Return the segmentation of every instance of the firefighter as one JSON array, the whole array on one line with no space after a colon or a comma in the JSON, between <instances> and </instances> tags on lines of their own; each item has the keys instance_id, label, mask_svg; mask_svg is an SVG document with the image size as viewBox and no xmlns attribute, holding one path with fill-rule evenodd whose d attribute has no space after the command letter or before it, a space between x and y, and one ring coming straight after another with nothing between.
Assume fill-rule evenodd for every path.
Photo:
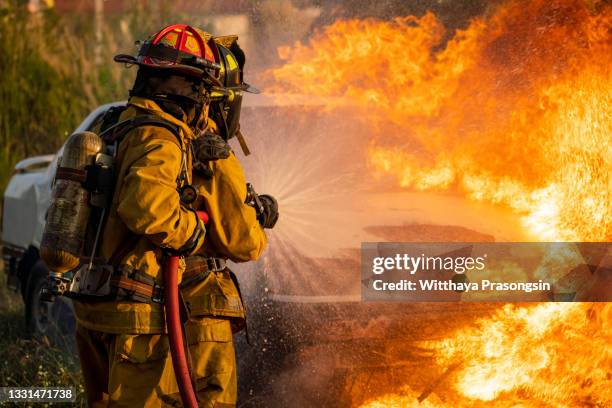
<instances>
[{"instance_id":1,"label":"firefighter","mask_svg":"<svg viewBox=\"0 0 612 408\"><path fill-rule=\"evenodd\" d=\"M222 153L205 147L218 129L208 117L212 88L220 86L220 57L214 39L206 33L187 25L172 25L162 30L141 45L138 57L119 55L114 60L140 66L126 109L120 114L119 122L142 115L155 115L174 127L141 126L129 131L117 145L115 171L117 178L111 206L103 227L99 256L113 266L112 284L116 289L116 299L102 301L74 301L77 320L77 343L89 406L139 407L180 406L180 399L169 350L163 313L162 286L162 261L166 253L180 254L179 279L186 317L185 338L191 362L192 376L201 407L234 407L237 396L235 353L231 334L244 325L244 310L233 275L226 266L226 260L245 261L258 259L267 241L263 228L273 226L279 216L275 200L268 196L256 197L262 204L259 211L248 205L246 181L239 163L223 139L220 144ZM207 228L198 218L195 210L208 210L211 220ZM204 178L193 173L193 159L208 169ZM213 154L203 157L204 149ZM197 156L192 145L199 146Z\"/></svg>"}]
</instances>

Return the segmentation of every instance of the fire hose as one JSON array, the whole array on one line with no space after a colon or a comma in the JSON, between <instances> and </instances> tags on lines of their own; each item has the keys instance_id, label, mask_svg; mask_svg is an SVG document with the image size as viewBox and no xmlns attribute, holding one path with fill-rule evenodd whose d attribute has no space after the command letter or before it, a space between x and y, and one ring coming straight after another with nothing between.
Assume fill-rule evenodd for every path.
<instances>
[{"instance_id":1,"label":"fire hose","mask_svg":"<svg viewBox=\"0 0 612 408\"><path fill-rule=\"evenodd\" d=\"M179 302L178 274L179 256L168 256L166 261L163 273L165 288L165 315L173 367L183 406L187 408L198 408L196 393L190 371L183 341L183 328L180 315ZM204 223L208 223L208 215L202 211L198 211L197 214Z\"/></svg>"}]
</instances>

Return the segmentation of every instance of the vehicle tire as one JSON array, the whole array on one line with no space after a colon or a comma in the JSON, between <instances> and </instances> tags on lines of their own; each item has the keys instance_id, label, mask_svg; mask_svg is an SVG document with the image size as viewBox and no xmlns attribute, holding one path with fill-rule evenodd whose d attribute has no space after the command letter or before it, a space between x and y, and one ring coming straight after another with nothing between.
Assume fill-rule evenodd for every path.
<instances>
[{"instance_id":1,"label":"vehicle tire","mask_svg":"<svg viewBox=\"0 0 612 408\"><path fill-rule=\"evenodd\" d=\"M17 271L17 275L20 281L20 290L22 298L25 302L27 296L28 284L29 277L35 263L40 260L39 252L37 248L33 246L29 246L18 263Z\"/></svg>"},{"instance_id":2,"label":"vehicle tire","mask_svg":"<svg viewBox=\"0 0 612 408\"><path fill-rule=\"evenodd\" d=\"M76 327L76 321L71 301L67 298L62 296L57 297L54 302L46 302L41 299L41 290L46 282L49 272L42 260L38 260L31 269L27 287L27 292L25 303L26 330L29 337L39 339L46 337L54 345L60 348L70 349L74 349L74 335Z\"/></svg>"}]
</instances>

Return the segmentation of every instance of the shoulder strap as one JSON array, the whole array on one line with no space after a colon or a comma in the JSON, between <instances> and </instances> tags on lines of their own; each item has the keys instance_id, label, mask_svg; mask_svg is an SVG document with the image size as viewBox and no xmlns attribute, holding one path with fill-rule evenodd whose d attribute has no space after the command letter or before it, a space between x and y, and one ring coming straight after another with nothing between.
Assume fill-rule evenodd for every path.
<instances>
[{"instance_id":1,"label":"shoulder strap","mask_svg":"<svg viewBox=\"0 0 612 408\"><path fill-rule=\"evenodd\" d=\"M140 115L124 120L101 132L100 136L105 143L110 144L121 141L128 132L138 127L145 126L155 126L164 128L168 130L176 136L181 146L182 144L182 140L180 134L179 126L172 123L158 116L150 114L146 114L144 115Z\"/></svg>"},{"instance_id":2,"label":"shoulder strap","mask_svg":"<svg viewBox=\"0 0 612 408\"><path fill-rule=\"evenodd\" d=\"M121 115L127 108L126 104L121 106L114 106L108 109L102 118L101 124L99 128L99 133L103 132L112 126L118 123Z\"/></svg>"}]
</instances>

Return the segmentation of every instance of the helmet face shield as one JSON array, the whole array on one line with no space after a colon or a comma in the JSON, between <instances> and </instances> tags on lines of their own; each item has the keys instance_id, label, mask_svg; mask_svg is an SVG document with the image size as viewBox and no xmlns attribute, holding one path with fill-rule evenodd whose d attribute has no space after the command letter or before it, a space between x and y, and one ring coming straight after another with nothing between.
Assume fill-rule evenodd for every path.
<instances>
[{"instance_id":1,"label":"helmet face shield","mask_svg":"<svg viewBox=\"0 0 612 408\"><path fill-rule=\"evenodd\" d=\"M220 77L224 87L231 88L240 87L242 84L242 68L239 64L237 59L229 49L221 45L218 45L218 49L220 54L221 69L220 70Z\"/></svg>"},{"instance_id":2,"label":"helmet face shield","mask_svg":"<svg viewBox=\"0 0 612 408\"><path fill-rule=\"evenodd\" d=\"M243 76L242 70L244 61L242 58L242 65L239 59L226 47L219 44L218 48L220 55L221 68L220 73L220 78L223 84L225 91L220 104L224 119L225 135L223 136L227 139L234 137L239 128L239 124L242 100L243 82L242 80ZM233 42L239 50L235 41Z\"/></svg>"}]
</instances>

